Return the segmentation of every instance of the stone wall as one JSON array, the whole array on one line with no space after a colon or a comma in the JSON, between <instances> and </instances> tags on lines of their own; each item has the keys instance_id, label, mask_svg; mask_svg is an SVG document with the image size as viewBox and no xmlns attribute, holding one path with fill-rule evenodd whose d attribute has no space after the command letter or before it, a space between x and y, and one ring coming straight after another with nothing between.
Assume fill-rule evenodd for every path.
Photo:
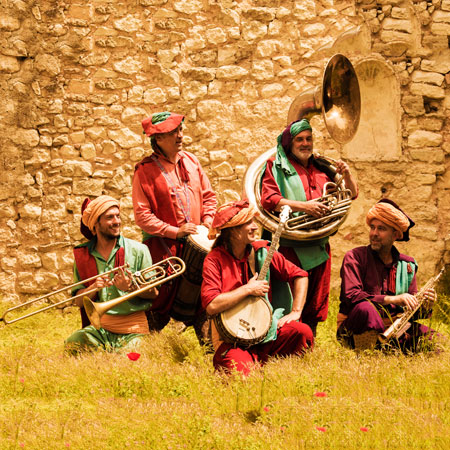
<instances>
[{"instance_id":1,"label":"stone wall","mask_svg":"<svg viewBox=\"0 0 450 450\"><path fill-rule=\"evenodd\" d=\"M450 0L415 1L407 0L304 0L300 1L164 0L108 1L0 0L0 90L4 99L0 104L1 129L0 292L5 299L17 299L50 291L71 281L72 247L83 240L79 230L81 200L106 193L121 199L125 235L139 239L140 235L132 220L131 185L134 164L150 152L149 142L142 134L140 120L155 111L172 110L186 115L185 148L200 157L221 202L239 197L246 167L257 155L273 146L278 133L284 128L290 103L301 91L319 84L327 59L338 51L350 58L360 79L362 99L361 125L353 141L342 147L331 140L320 116L313 118L315 146L323 155L346 158L359 182L361 191L345 224L333 239L333 286L339 285L338 270L344 252L367 241L364 214L375 201L386 195L398 201L417 222L411 243L401 245L401 250L415 255L421 267L420 281L431 275L442 261L450 263L450 242L447 219L450 215L449 124L450 96Z\"/></svg>"}]
</instances>

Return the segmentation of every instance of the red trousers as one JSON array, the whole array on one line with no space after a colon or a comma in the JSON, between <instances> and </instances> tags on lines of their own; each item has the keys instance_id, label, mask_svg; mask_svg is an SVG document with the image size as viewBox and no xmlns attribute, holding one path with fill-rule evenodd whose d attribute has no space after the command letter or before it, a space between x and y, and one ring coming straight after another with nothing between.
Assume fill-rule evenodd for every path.
<instances>
[{"instance_id":1,"label":"red trousers","mask_svg":"<svg viewBox=\"0 0 450 450\"><path fill-rule=\"evenodd\" d=\"M272 356L303 355L308 348L313 348L314 342L314 338L311 330L307 324L296 322L289 322L278 330L276 340L262 344L258 344L245 349L226 343L222 343L215 353L213 360L214 366L216 370L223 369L227 372L231 372L234 369L247 376L256 365L263 365Z\"/></svg>"}]
</instances>

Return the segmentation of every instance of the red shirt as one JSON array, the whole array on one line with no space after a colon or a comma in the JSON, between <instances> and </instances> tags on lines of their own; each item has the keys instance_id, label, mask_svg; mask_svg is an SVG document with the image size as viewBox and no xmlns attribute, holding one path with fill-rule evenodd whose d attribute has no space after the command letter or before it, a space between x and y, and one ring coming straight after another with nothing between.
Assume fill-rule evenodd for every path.
<instances>
[{"instance_id":1,"label":"red shirt","mask_svg":"<svg viewBox=\"0 0 450 450\"><path fill-rule=\"evenodd\" d=\"M305 189L306 200L312 200L322 196L325 183L332 181L326 174L318 169L310 162L306 168L300 163L290 156L288 156L289 161L297 172ZM269 211L274 211L280 200L283 198L279 188L272 174L272 168L275 158L275 156L267 161L267 166L262 180L261 201L263 208Z\"/></svg>"},{"instance_id":2,"label":"red shirt","mask_svg":"<svg viewBox=\"0 0 450 450\"><path fill-rule=\"evenodd\" d=\"M219 294L229 292L247 283L252 276L248 262L249 251L241 260L237 259L224 248L220 246L215 248L206 256L203 267L203 281L201 289L202 306L205 310L207 305L216 298ZM275 252L271 261L270 268L270 276L282 281L290 282L299 277L308 277L307 272L291 263L279 252ZM266 241L258 241L252 244L255 250L264 247L269 248L269 243ZM272 291L270 287L268 298L270 302L272 299Z\"/></svg>"}]
</instances>

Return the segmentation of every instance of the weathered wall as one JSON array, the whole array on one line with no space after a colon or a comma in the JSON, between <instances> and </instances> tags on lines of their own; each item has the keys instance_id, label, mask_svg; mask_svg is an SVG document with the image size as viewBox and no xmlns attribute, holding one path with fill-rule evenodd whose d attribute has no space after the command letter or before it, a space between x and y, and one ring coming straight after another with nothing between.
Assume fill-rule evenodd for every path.
<instances>
[{"instance_id":1,"label":"weathered wall","mask_svg":"<svg viewBox=\"0 0 450 450\"><path fill-rule=\"evenodd\" d=\"M422 281L443 260L450 263L450 243L447 220L450 215L449 124L450 96L450 0L417 1L405 0L305 0L299 1L159 0L110 1L0 0L0 90L4 100L0 104L1 129L0 292L7 298L20 298L27 294L45 293L71 280L72 246L83 239L78 231L82 199L106 193L121 198L125 235L139 239L139 233L133 222L130 187L134 164L150 151L141 131L140 120L155 111L172 110L186 115L185 148L199 156L222 202L239 196L245 169L254 157L273 146L286 121L288 108L297 93L318 84L328 57L340 51L352 60L361 83L362 121L354 140L342 148L330 139L320 117L314 117L316 149L326 155L346 158L360 183L360 195L352 207L350 217L332 241L334 256L333 284L337 286L340 261L346 249L366 243L365 211L385 194L398 201L417 222L411 242L400 247L416 256L421 266Z\"/></svg>"}]
</instances>

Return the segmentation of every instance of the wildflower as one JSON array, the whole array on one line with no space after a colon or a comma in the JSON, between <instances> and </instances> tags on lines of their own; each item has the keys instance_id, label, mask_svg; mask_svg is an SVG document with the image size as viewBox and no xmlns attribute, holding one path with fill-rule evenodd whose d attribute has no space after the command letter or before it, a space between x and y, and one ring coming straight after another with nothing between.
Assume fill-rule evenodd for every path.
<instances>
[{"instance_id":1,"label":"wildflower","mask_svg":"<svg viewBox=\"0 0 450 450\"><path fill-rule=\"evenodd\" d=\"M266 406L262 409L266 412L267 412L271 409L270 408Z\"/></svg>"},{"instance_id":2,"label":"wildflower","mask_svg":"<svg viewBox=\"0 0 450 450\"><path fill-rule=\"evenodd\" d=\"M127 354L128 358L133 361L135 361L139 359L141 355L140 354L140 353L135 352L131 352Z\"/></svg>"},{"instance_id":3,"label":"wildflower","mask_svg":"<svg viewBox=\"0 0 450 450\"><path fill-rule=\"evenodd\" d=\"M25 446L25 444L23 443L18 444L20 445L20 447L24 448Z\"/></svg>"},{"instance_id":4,"label":"wildflower","mask_svg":"<svg viewBox=\"0 0 450 450\"><path fill-rule=\"evenodd\" d=\"M65 444L66 447L70 447L70 444L68 443Z\"/></svg>"},{"instance_id":5,"label":"wildflower","mask_svg":"<svg viewBox=\"0 0 450 450\"><path fill-rule=\"evenodd\" d=\"M286 429L286 427L284 426L280 426L280 431L284 432Z\"/></svg>"},{"instance_id":6,"label":"wildflower","mask_svg":"<svg viewBox=\"0 0 450 450\"><path fill-rule=\"evenodd\" d=\"M316 426L316 428L317 430L322 432L326 432L326 428L324 427L320 427Z\"/></svg>"},{"instance_id":7,"label":"wildflower","mask_svg":"<svg viewBox=\"0 0 450 450\"><path fill-rule=\"evenodd\" d=\"M364 432L368 432L368 428L366 427L360 427L360 431Z\"/></svg>"},{"instance_id":8,"label":"wildflower","mask_svg":"<svg viewBox=\"0 0 450 450\"><path fill-rule=\"evenodd\" d=\"M328 395L324 392L316 392L315 391L314 396L319 397L325 397Z\"/></svg>"}]
</instances>

